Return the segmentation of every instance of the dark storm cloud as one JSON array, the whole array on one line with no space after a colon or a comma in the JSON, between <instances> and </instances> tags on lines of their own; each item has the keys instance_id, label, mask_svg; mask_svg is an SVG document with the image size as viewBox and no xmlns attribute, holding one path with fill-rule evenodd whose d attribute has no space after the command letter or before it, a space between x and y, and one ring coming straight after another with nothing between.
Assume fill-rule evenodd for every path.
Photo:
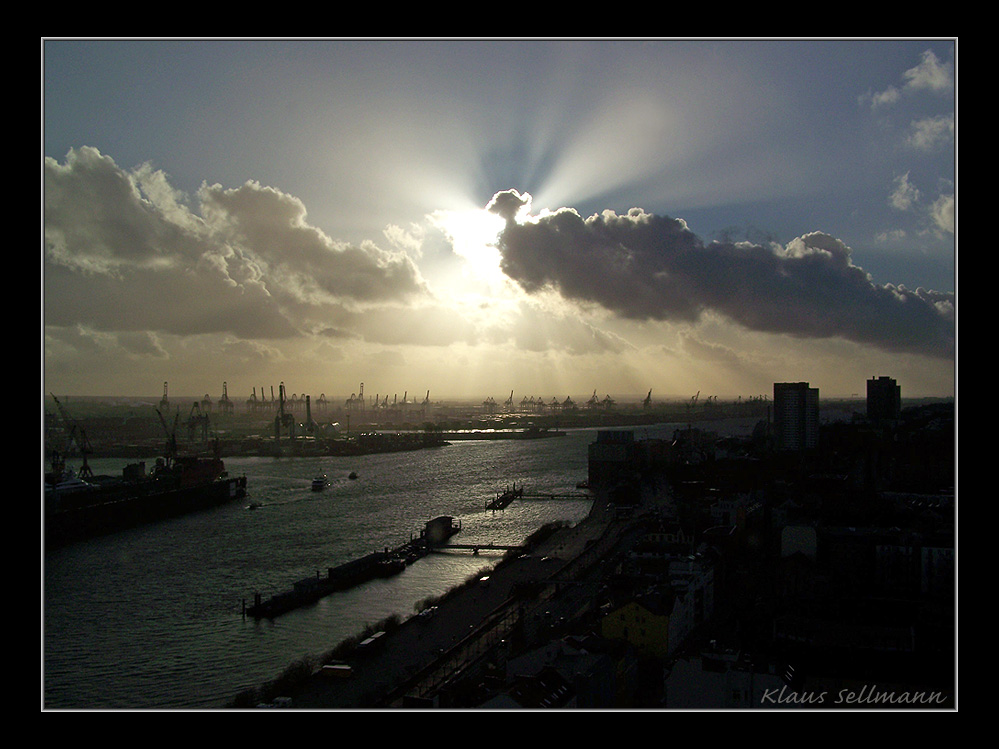
<instances>
[{"instance_id":1,"label":"dark storm cloud","mask_svg":"<svg viewBox=\"0 0 999 749\"><path fill-rule=\"evenodd\" d=\"M680 220L633 209L625 216L608 211L585 219L566 208L522 223L514 219L529 208L530 196L510 191L496 194L489 208L508 220L500 242L503 271L530 293L551 287L568 299L599 305L627 319L694 321L712 310L751 330L808 338L839 337L890 351L952 358L955 352L954 294L875 284L866 272L852 264L850 248L823 232L803 236L783 247L726 242L704 243Z\"/></svg>"}]
</instances>

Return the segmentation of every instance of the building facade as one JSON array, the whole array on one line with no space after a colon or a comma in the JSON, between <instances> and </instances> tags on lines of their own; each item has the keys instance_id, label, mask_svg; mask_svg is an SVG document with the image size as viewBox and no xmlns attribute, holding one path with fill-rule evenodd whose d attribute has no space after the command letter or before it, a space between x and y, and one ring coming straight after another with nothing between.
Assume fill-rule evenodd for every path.
<instances>
[{"instance_id":1,"label":"building facade","mask_svg":"<svg viewBox=\"0 0 999 749\"><path fill-rule=\"evenodd\" d=\"M798 451L811 449L817 447L819 428L819 388L811 388L807 382L774 383L774 427L777 450L785 451Z\"/></svg>"},{"instance_id":2,"label":"building facade","mask_svg":"<svg viewBox=\"0 0 999 749\"><path fill-rule=\"evenodd\" d=\"M901 404L900 386L891 377L881 376L867 380L867 415L868 419L875 422L896 421L900 418Z\"/></svg>"}]
</instances>

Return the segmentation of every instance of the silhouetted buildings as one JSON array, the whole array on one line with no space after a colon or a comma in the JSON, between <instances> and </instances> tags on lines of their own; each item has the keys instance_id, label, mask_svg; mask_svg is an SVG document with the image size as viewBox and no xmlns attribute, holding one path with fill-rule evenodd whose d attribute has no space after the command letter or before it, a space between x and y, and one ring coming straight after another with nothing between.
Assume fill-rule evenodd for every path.
<instances>
[{"instance_id":1,"label":"silhouetted buildings","mask_svg":"<svg viewBox=\"0 0 999 749\"><path fill-rule=\"evenodd\" d=\"M598 631L601 638L636 655L646 677L661 663L662 692L643 690L646 706L743 708L895 706L950 707L954 706L955 558L953 403L934 403L902 409L900 387L891 377L874 377L867 382L866 413L820 425L818 389L805 382L775 383L772 415L742 441L692 429L676 431L663 460L648 461L649 449L630 433L604 434L591 447L590 479L631 477L641 483L640 504L634 508L636 540L622 555L606 588L611 600L602 605ZM820 703L804 704L815 695L825 695Z\"/></svg>"},{"instance_id":2,"label":"silhouetted buildings","mask_svg":"<svg viewBox=\"0 0 999 749\"><path fill-rule=\"evenodd\" d=\"M592 485L612 486L631 477L637 471L637 456L638 446L634 438L634 433L629 430L602 430L597 433L597 439L588 447L588 482Z\"/></svg>"},{"instance_id":3,"label":"silhouetted buildings","mask_svg":"<svg viewBox=\"0 0 999 749\"><path fill-rule=\"evenodd\" d=\"M807 382L774 383L774 422L776 442L776 449L780 451L797 451L813 449L817 446L819 430L819 392L817 388L811 388Z\"/></svg>"},{"instance_id":4,"label":"silhouetted buildings","mask_svg":"<svg viewBox=\"0 0 999 749\"><path fill-rule=\"evenodd\" d=\"M897 421L900 417L901 411L901 400L900 387L893 378L884 376L867 380L867 418L873 422L880 423Z\"/></svg>"}]
</instances>

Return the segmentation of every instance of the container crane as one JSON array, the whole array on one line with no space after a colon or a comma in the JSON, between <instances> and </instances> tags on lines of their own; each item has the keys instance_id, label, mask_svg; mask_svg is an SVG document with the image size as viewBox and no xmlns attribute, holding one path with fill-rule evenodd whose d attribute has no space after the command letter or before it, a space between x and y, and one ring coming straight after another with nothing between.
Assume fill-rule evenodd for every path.
<instances>
[{"instance_id":1,"label":"container crane","mask_svg":"<svg viewBox=\"0 0 999 749\"><path fill-rule=\"evenodd\" d=\"M227 392L227 381L223 382L222 396L219 402L220 410L223 414L230 414L234 413L234 404L229 398Z\"/></svg>"}]
</instances>

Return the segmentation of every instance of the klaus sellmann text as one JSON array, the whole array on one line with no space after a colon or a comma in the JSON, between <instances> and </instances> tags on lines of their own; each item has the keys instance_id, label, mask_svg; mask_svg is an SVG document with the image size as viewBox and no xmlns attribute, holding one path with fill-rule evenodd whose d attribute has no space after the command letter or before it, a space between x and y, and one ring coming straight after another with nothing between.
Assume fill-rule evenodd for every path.
<instances>
[{"instance_id":1,"label":"klaus sellmann text","mask_svg":"<svg viewBox=\"0 0 999 749\"><path fill-rule=\"evenodd\" d=\"M784 686L778 689L765 689L761 698L761 705L814 706L831 705L850 706L892 705L923 706L943 705L947 700L943 692L931 691L892 691L879 689L876 685L866 685L858 689L842 689L836 692L794 690Z\"/></svg>"}]
</instances>

